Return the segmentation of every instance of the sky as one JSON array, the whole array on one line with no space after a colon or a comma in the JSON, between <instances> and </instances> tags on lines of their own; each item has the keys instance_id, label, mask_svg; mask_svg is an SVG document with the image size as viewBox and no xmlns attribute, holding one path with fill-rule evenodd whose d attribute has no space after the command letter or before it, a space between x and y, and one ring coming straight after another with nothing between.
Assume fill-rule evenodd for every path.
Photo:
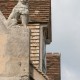
<instances>
[{"instance_id":1,"label":"sky","mask_svg":"<svg viewBox=\"0 0 80 80\"><path fill-rule=\"evenodd\" d=\"M47 52L57 52L61 53L61 80L80 80L80 0L52 0L51 5L52 3L51 9L52 7L52 43L49 45L47 45Z\"/></svg>"}]
</instances>

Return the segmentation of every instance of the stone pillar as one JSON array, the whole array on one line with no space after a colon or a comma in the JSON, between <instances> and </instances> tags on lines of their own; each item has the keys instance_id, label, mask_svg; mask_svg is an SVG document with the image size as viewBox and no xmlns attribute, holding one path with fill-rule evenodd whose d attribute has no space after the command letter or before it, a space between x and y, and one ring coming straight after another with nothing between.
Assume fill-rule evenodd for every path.
<instances>
[{"instance_id":1,"label":"stone pillar","mask_svg":"<svg viewBox=\"0 0 80 80\"><path fill-rule=\"evenodd\" d=\"M10 28L9 28L6 33L4 30L2 34L2 31L0 31L0 80L29 80L29 29L27 28L25 28L21 26L14 26Z\"/></svg>"}]
</instances>

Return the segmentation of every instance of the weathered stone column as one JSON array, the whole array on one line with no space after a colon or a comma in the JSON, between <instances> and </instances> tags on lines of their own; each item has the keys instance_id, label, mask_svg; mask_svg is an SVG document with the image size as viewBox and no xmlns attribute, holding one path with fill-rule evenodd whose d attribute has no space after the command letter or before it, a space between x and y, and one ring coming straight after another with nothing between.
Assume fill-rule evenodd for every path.
<instances>
[{"instance_id":1,"label":"weathered stone column","mask_svg":"<svg viewBox=\"0 0 80 80\"><path fill-rule=\"evenodd\" d=\"M2 31L1 29L0 33L0 80L29 80L29 29L27 28L25 28L21 26L16 25L18 26L14 26L8 29L6 33L6 31Z\"/></svg>"}]
</instances>

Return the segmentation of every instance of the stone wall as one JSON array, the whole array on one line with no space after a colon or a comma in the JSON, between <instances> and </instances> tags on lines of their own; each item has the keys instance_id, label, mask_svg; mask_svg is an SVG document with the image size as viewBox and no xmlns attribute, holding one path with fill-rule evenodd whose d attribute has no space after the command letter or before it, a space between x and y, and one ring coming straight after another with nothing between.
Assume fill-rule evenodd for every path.
<instances>
[{"instance_id":1,"label":"stone wall","mask_svg":"<svg viewBox=\"0 0 80 80\"><path fill-rule=\"evenodd\" d=\"M1 31L0 29L0 80L24 80L22 79L27 80L29 79L29 29L25 28L21 26L14 26L10 28L6 30L6 31L2 29ZM2 27L1 25L0 28Z\"/></svg>"}]
</instances>

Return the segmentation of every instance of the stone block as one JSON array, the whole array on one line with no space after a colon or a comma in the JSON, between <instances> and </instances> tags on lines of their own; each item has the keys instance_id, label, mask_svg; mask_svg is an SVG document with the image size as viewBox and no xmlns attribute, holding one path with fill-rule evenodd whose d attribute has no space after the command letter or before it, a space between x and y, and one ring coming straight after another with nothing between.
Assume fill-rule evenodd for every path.
<instances>
[{"instance_id":1,"label":"stone block","mask_svg":"<svg viewBox=\"0 0 80 80\"><path fill-rule=\"evenodd\" d=\"M40 36L33 36L29 37L33 40L37 40L35 39L39 40Z\"/></svg>"},{"instance_id":2,"label":"stone block","mask_svg":"<svg viewBox=\"0 0 80 80\"><path fill-rule=\"evenodd\" d=\"M38 40L30 40L31 43L37 42L41 42Z\"/></svg>"},{"instance_id":3,"label":"stone block","mask_svg":"<svg viewBox=\"0 0 80 80\"><path fill-rule=\"evenodd\" d=\"M36 47L33 46L29 48L32 50L37 50L38 49L39 51L39 47L40 46Z\"/></svg>"},{"instance_id":4,"label":"stone block","mask_svg":"<svg viewBox=\"0 0 80 80\"><path fill-rule=\"evenodd\" d=\"M4 31L0 31L0 80L29 80L29 29L27 28L25 28L21 26L14 26L10 28L5 31L3 30Z\"/></svg>"}]
</instances>

